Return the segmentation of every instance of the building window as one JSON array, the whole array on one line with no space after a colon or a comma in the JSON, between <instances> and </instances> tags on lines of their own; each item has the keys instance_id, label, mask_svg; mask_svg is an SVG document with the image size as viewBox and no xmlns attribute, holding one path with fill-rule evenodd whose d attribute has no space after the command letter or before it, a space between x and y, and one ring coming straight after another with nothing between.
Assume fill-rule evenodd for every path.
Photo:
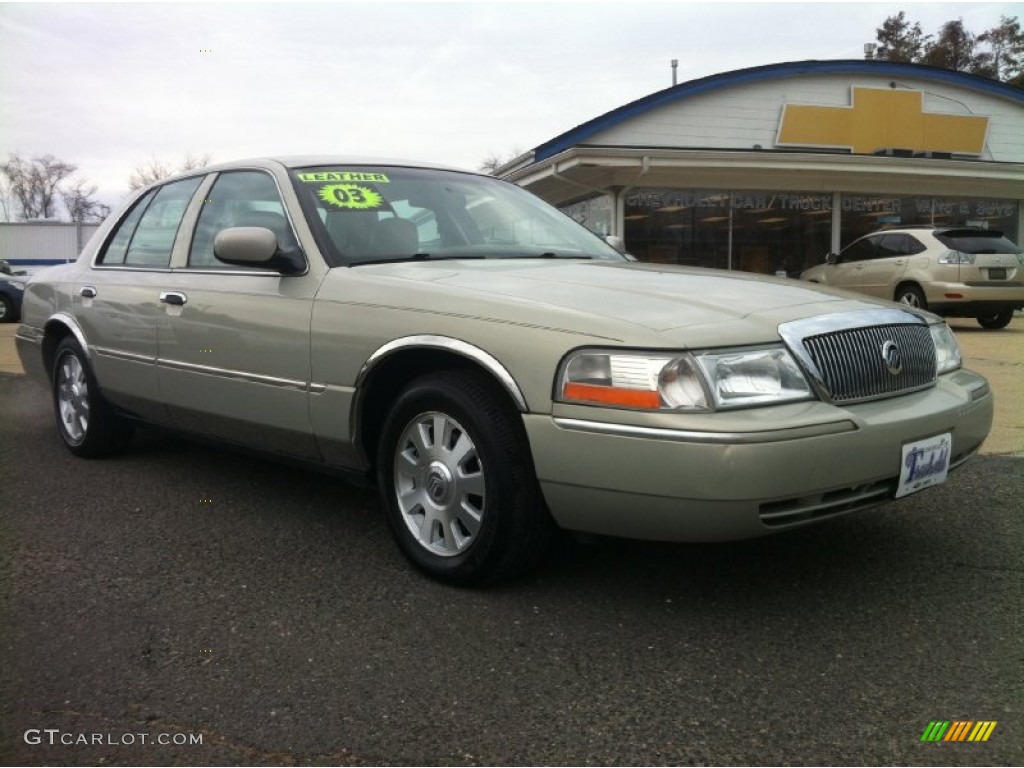
<instances>
[{"instance_id":1,"label":"building window","mask_svg":"<svg viewBox=\"0 0 1024 768\"><path fill-rule=\"evenodd\" d=\"M560 207L560 210L596 234L603 237L611 233L613 213L612 198L607 195L597 195L579 200Z\"/></svg>"},{"instance_id":2,"label":"building window","mask_svg":"<svg viewBox=\"0 0 1024 768\"><path fill-rule=\"evenodd\" d=\"M1018 202L1010 200L975 198L913 196L854 195L843 194L841 204L841 240L843 247L864 234L895 227L918 227L969 226L1001 231L1012 239L1017 232L1019 209Z\"/></svg>"},{"instance_id":3,"label":"building window","mask_svg":"<svg viewBox=\"0 0 1024 768\"><path fill-rule=\"evenodd\" d=\"M637 190L626 198L624 211L626 244L630 252L642 260L774 274L782 273L796 277L805 268L821 262L831 247L832 194L799 192L692 190L645 188Z\"/></svg>"},{"instance_id":4,"label":"building window","mask_svg":"<svg viewBox=\"0 0 1024 768\"><path fill-rule=\"evenodd\" d=\"M641 188L626 197L624 211L624 227L627 250L641 260L655 262L722 268L729 268L729 192L710 190L687 190L660 188Z\"/></svg>"},{"instance_id":5,"label":"building window","mask_svg":"<svg viewBox=\"0 0 1024 768\"><path fill-rule=\"evenodd\" d=\"M745 271L798 277L803 270L821 263L831 248L832 194L759 192L741 191L732 194L732 268Z\"/></svg>"}]
</instances>

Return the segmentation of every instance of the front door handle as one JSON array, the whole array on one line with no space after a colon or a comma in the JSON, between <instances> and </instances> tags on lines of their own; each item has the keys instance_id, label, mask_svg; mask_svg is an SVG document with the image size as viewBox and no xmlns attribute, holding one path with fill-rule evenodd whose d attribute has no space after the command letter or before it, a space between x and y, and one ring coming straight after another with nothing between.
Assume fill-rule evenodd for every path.
<instances>
[{"instance_id":1,"label":"front door handle","mask_svg":"<svg viewBox=\"0 0 1024 768\"><path fill-rule=\"evenodd\" d=\"M92 286L84 286L80 288L80 296L84 298L95 298L97 294L96 288Z\"/></svg>"},{"instance_id":2,"label":"front door handle","mask_svg":"<svg viewBox=\"0 0 1024 768\"><path fill-rule=\"evenodd\" d=\"M183 306L187 301L187 295L181 292L165 291L160 294L159 300L163 303L176 306Z\"/></svg>"}]
</instances>

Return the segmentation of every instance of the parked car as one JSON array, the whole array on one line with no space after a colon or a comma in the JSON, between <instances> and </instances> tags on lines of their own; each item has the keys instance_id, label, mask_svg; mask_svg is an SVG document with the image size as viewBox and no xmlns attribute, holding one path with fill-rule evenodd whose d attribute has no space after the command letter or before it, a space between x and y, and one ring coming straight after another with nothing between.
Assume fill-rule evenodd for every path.
<instances>
[{"instance_id":1,"label":"parked car","mask_svg":"<svg viewBox=\"0 0 1024 768\"><path fill-rule=\"evenodd\" d=\"M848 289L926 309L947 317L974 317L984 329L1001 329L1011 322L1015 309L1024 308L1024 251L998 231L973 228L902 228L869 234L856 240L838 254L829 254L824 263L803 272L801 279L835 287Z\"/></svg>"},{"instance_id":2,"label":"parked car","mask_svg":"<svg viewBox=\"0 0 1024 768\"><path fill-rule=\"evenodd\" d=\"M17 322L21 309L24 289L26 284L26 278L5 274L0 274L0 323L11 322Z\"/></svg>"},{"instance_id":3,"label":"parked car","mask_svg":"<svg viewBox=\"0 0 1024 768\"><path fill-rule=\"evenodd\" d=\"M402 551L414 564L436 578L466 584L508 577L538 563L556 526L576 531L649 539L699 541L738 539L791 529L885 502L941 483L976 452L990 429L994 399L984 378L963 368L956 339L939 316L780 278L633 262L595 235L523 190L489 176L421 165L338 157L229 163L167 180L138 193L97 231L76 263L52 268L29 281L17 346L26 371L51 387L58 434L71 452L87 458L124 450L136 421L148 422L376 479L383 511Z\"/></svg>"}]
</instances>

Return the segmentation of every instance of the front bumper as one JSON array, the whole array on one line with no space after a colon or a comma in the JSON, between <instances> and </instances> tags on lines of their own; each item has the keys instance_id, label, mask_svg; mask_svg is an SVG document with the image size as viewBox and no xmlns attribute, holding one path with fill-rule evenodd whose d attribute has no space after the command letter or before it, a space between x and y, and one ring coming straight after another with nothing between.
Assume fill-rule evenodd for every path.
<instances>
[{"instance_id":1,"label":"front bumper","mask_svg":"<svg viewBox=\"0 0 1024 768\"><path fill-rule=\"evenodd\" d=\"M721 541L754 537L874 506L893 497L899 478L903 444L951 431L953 441L951 468L963 463L976 452L992 427L993 397L984 377L962 370L940 377L935 387L908 395L844 407L816 403L821 421L794 428L785 419L792 406L777 406L775 428L765 429L765 408L748 430L723 432L640 428L598 422L603 409L590 409L592 420L558 414L524 416L540 484L553 517L565 529L630 538L679 541ZM710 431L718 414L704 416Z\"/></svg>"}]
</instances>

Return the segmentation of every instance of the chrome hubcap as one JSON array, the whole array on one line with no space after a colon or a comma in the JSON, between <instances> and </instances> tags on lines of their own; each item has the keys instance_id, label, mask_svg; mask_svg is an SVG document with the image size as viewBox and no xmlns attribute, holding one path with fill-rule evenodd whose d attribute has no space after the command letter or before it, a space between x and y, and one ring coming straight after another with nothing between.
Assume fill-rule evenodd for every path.
<instances>
[{"instance_id":1,"label":"chrome hubcap","mask_svg":"<svg viewBox=\"0 0 1024 768\"><path fill-rule=\"evenodd\" d=\"M920 307L920 302L918 298L915 294L911 293L904 293L900 298L900 302L913 307Z\"/></svg>"},{"instance_id":2,"label":"chrome hubcap","mask_svg":"<svg viewBox=\"0 0 1024 768\"><path fill-rule=\"evenodd\" d=\"M396 448L394 464L394 485L398 506L407 527L420 545L433 554L447 557L460 554L475 541L484 516L486 486L483 468L475 444L460 423L444 413L428 412L415 417L403 430Z\"/></svg>"},{"instance_id":3,"label":"chrome hubcap","mask_svg":"<svg viewBox=\"0 0 1024 768\"><path fill-rule=\"evenodd\" d=\"M60 418L65 432L72 441L77 442L83 439L88 429L89 409L88 388L84 368L76 356L69 354L62 359L57 373L57 387Z\"/></svg>"}]
</instances>

